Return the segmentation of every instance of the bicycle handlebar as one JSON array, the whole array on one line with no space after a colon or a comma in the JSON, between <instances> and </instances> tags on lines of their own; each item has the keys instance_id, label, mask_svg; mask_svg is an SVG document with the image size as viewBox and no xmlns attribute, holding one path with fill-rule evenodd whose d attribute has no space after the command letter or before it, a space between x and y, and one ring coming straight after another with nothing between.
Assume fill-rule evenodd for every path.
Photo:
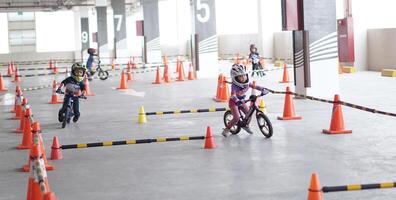
<instances>
[{"instance_id":1,"label":"bicycle handlebar","mask_svg":"<svg viewBox=\"0 0 396 200\"><path fill-rule=\"evenodd\" d=\"M88 98L84 95L80 95L76 97L83 99L87 99ZM65 94L65 92L63 91L56 91L56 93L61 94Z\"/></svg>"}]
</instances>

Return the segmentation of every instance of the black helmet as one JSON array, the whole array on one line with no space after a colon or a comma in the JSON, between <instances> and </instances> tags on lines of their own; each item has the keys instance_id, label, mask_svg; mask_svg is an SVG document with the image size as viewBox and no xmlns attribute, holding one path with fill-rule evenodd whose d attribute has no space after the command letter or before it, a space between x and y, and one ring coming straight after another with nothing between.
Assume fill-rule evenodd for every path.
<instances>
[{"instance_id":1,"label":"black helmet","mask_svg":"<svg viewBox=\"0 0 396 200\"><path fill-rule=\"evenodd\" d=\"M74 79L78 82L81 82L84 78L86 71L87 70L85 66L84 66L79 63L74 63L72 66L71 70L71 74ZM78 74L76 74L76 70L82 70L83 72L82 76L78 76Z\"/></svg>"},{"instance_id":2,"label":"black helmet","mask_svg":"<svg viewBox=\"0 0 396 200\"><path fill-rule=\"evenodd\" d=\"M87 51L87 53L91 55L96 53L96 49L92 48L88 48Z\"/></svg>"},{"instance_id":3,"label":"black helmet","mask_svg":"<svg viewBox=\"0 0 396 200\"><path fill-rule=\"evenodd\" d=\"M251 44L250 47L250 52L253 52L253 48L255 53L256 51L257 53L257 48L255 44Z\"/></svg>"}]
</instances>

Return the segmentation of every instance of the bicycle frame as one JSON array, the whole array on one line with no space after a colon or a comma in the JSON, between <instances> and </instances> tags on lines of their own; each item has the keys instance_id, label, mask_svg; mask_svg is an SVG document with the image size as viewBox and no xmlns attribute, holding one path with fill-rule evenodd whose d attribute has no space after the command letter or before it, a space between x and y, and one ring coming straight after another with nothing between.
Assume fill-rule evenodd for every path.
<instances>
[{"instance_id":1,"label":"bicycle frame","mask_svg":"<svg viewBox=\"0 0 396 200\"><path fill-rule=\"evenodd\" d=\"M243 106L238 106L238 108L240 115L240 119L238 123L242 123L240 124L242 127L246 126L247 122L250 121L251 118L253 114L257 109L258 108L255 101L253 101L249 99L250 100L247 100L243 103L246 103L250 101L251 103L249 107L249 109L247 113L248 114L244 114L242 110L241 111L242 107ZM245 116L244 118L242 114L242 112Z\"/></svg>"}]
</instances>

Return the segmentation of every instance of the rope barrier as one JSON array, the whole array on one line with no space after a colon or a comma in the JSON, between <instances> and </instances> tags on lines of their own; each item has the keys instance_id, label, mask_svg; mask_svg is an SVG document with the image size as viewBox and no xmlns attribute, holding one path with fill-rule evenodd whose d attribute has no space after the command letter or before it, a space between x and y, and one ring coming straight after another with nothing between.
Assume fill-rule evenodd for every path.
<instances>
[{"instance_id":1,"label":"rope barrier","mask_svg":"<svg viewBox=\"0 0 396 200\"><path fill-rule=\"evenodd\" d=\"M363 190L374 189L381 189L392 188L396 187L396 183L394 182L391 182L387 183L381 183L369 184L353 185L335 186L324 186L322 189L323 192L326 193L332 192L349 191Z\"/></svg>"},{"instance_id":2,"label":"rope barrier","mask_svg":"<svg viewBox=\"0 0 396 200\"><path fill-rule=\"evenodd\" d=\"M37 90L41 89L48 88L52 87L52 84L48 84L48 85L37 86L28 88L23 88L22 91L30 91Z\"/></svg>"},{"instance_id":3,"label":"rope barrier","mask_svg":"<svg viewBox=\"0 0 396 200\"><path fill-rule=\"evenodd\" d=\"M378 110L371 108L366 107L350 103L342 101L335 102L331 100L328 100L315 97L306 95L304 95L292 92L290 92L288 93L297 97L303 98L315 101L317 101L334 104L334 103L357 109L360 110L368 112L380 114L389 116L396 117L396 114L394 113L387 112ZM266 88L269 92L276 94L286 94L287 92L280 91L276 91Z\"/></svg>"},{"instance_id":4,"label":"rope barrier","mask_svg":"<svg viewBox=\"0 0 396 200\"><path fill-rule=\"evenodd\" d=\"M230 109L228 108L209 108L207 109L200 109L182 110L169 111L155 112L147 112L144 114L149 115L157 115L174 114L191 113L195 113L212 112L217 112L226 111Z\"/></svg>"},{"instance_id":5,"label":"rope barrier","mask_svg":"<svg viewBox=\"0 0 396 200\"><path fill-rule=\"evenodd\" d=\"M204 140L206 136L182 136L180 137L169 138L165 138L159 137L161 138L145 139L139 139L135 140L135 139L130 140L116 141L108 141L104 142L88 143L78 144L62 145L61 144L60 149L72 149L96 147L113 146L121 145L140 144L148 143L163 142L179 141L192 140Z\"/></svg>"}]
</instances>

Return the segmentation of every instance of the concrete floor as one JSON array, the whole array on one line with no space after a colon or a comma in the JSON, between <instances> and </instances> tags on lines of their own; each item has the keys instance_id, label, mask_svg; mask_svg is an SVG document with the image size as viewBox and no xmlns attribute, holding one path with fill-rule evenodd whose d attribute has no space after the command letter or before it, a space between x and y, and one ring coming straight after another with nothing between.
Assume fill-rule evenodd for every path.
<instances>
[{"instance_id":1,"label":"concrete floor","mask_svg":"<svg viewBox=\"0 0 396 200\"><path fill-rule=\"evenodd\" d=\"M81 109L82 115L79 122L62 129L57 121L57 112L60 105L49 105L51 88L25 92L36 120L40 122L48 156L53 136L58 136L61 144L68 144L144 138L205 135L206 126L211 126L217 146L215 150L203 150L203 141L190 141L132 145L97 148L63 150L64 160L51 161L57 170L48 172L49 185L60 199L216 199L306 199L311 172L317 172L322 186L387 182L395 181L396 164L395 160L396 142L394 127L394 118L343 107L346 128L354 130L352 134L331 136L322 134L321 130L329 127L332 105L308 100L294 100L297 114L304 118L299 121L280 121L275 118L282 115L284 96L269 94L265 98L269 115L274 127L274 137L265 140L257 128L256 122L252 120L252 127L255 134L251 136L243 131L238 135L223 139L220 133L223 127L222 112L214 113L154 116L148 116L148 124L137 125L138 106L143 105L146 111L164 111L180 109L223 107L226 103L216 103L212 99L216 92L217 79L207 79L158 85L150 84L154 79L154 73L135 75L135 81L129 84L130 90L123 92L115 90L119 83L118 77L103 81L96 80L91 83L91 89L96 95L82 102ZM0 95L0 199L23 199L26 195L28 173L19 172L19 168L27 161L28 151L18 151L14 147L21 142L22 136L13 132L18 125L17 121L8 119L13 116L9 111L12 107L7 99L13 100L13 93ZM376 72L360 72L355 74L344 74L340 76L341 90L341 99L353 103L391 112L396 112L396 79L382 77ZM396 189L331 193L325 195L325 199L396 199ZM278 90L284 90L285 86L277 82L281 79L281 71L271 71L264 79L256 79L259 85ZM53 79L46 77L21 79L23 87L47 84ZM60 80L65 76L61 75L56 79ZM11 84L10 89L14 91L15 87ZM31 71L23 73L36 73Z\"/></svg>"}]
</instances>

